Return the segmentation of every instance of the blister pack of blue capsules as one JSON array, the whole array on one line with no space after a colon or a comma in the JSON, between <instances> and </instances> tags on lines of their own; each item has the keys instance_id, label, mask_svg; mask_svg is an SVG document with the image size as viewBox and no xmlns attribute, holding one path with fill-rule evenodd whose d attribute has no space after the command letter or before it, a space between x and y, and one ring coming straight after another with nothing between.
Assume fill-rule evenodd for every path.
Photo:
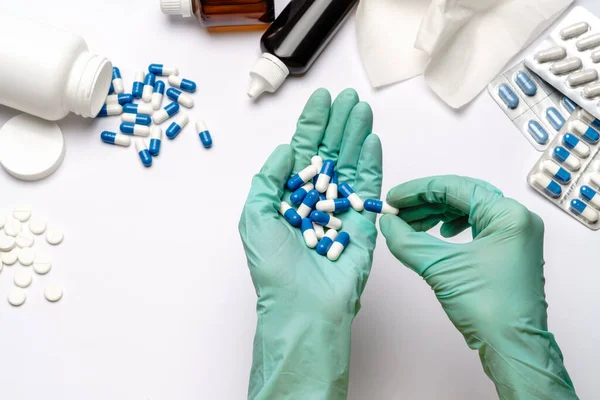
<instances>
[{"instance_id":1,"label":"blister pack of blue capsules","mask_svg":"<svg viewBox=\"0 0 600 400\"><path fill-rule=\"evenodd\" d=\"M528 175L528 183L537 191L564 211L592 230L600 230L600 121L585 110L580 109L574 112Z\"/></svg>"},{"instance_id":2,"label":"blister pack of blue capsules","mask_svg":"<svg viewBox=\"0 0 600 400\"><path fill-rule=\"evenodd\" d=\"M522 62L499 76L488 85L488 91L500 107L534 148L539 151L545 150L573 112L577 110L577 105L572 101L558 92L525 66Z\"/></svg>"}]
</instances>

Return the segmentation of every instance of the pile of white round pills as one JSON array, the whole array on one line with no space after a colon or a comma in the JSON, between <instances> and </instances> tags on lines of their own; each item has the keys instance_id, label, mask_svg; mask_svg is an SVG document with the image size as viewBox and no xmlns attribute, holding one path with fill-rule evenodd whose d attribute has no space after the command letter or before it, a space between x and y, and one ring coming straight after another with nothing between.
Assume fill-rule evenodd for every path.
<instances>
[{"instance_id":1,"label":"pile of white round pills","mask_svg":"<svg viewBox=\"0 0 600 400\"><path fill-rule=\"evenodd\" d=\"M144 166L150 168L154 157L158 156L160 152L163 132L159 125L173 117L175 117L167 128L165 133L168 139L172 140L176 138L189 123L189 116L183 113L179 114L181 106L191 109L194 105L194 100L188 93L196 92L196 82L180 77L178 68L164 66L160 64L151 64L148 69L148 73L139 70L135 75L131 94L124 93L125 89L119 68L113 66L113 80L106 102L97 117L121 115L120 133L108 131L101 132L101 140L105 143L126 147L130 146L132 135L136 150ZM204 147L209 149L212 145L212 137L205 122L199 119L195 124L196 130ZM157 76L167 77L167 82L171 87L166 92L167 97L172 101L161 109L163 97L165 93L165 82L158 80ZM142 99L142 103L136 104L135 99ZM144 137L149 137L149 143L145 141Z\"/></svg>"},{"instance_id":2,"label":"pile of white round pills","mask_svg":"<svg viewBox=\"0 0 600 400\"><path fill-rule=\"evenodd\" d=\"M52 225L48 226L45 220L37 216L32 216L32 206L20 206L15 208L10 216L0 216L0 272L7 267L14 269L13 280L14 286L7 295L8 303L16 307L23 305L28 297L25 289L30 287L34 279L34 272L38 275L45 275L52 269L52 264L46 256L35 251L34 247L37 237L45 234L45 239L49 244L54 246L60 244L64 238L62 230ZM44 297L51 302L59 301L62 297L63 293L62 287L55 283L49 283L44 290ZM22 267L12 267L18 262Z\"/></svg>"}]
</instances>

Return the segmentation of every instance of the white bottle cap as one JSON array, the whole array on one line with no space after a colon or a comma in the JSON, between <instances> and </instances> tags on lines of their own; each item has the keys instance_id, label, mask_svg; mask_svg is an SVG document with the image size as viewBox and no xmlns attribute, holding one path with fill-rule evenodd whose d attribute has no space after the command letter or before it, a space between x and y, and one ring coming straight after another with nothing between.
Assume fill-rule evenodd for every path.
<instances>
[{"instance_id":1,"label":"white bottle cap","mask_svg":"<svg viewBox=\"0 0 600 400\"><path fill-rule=\"evenodd\" d=\"M255 99L265 92L275 92L281 85L289 74L289 70L283 62L273 55L268 53L263 53L261 57L250 72L251 80L251 84L248 92L248 96L253 99Z\"/></svg>"},{"instance_id":2,"label":"white bottle cap","mask_svg":"<svg viewBox=\"0 0 600 400\"><path fill-rule=\"evenodd\" d=\"M192 17L192 0L160 0L161 10L163 14L170 15L178 15L184 17Z\"/></svg>"}]
</instances>

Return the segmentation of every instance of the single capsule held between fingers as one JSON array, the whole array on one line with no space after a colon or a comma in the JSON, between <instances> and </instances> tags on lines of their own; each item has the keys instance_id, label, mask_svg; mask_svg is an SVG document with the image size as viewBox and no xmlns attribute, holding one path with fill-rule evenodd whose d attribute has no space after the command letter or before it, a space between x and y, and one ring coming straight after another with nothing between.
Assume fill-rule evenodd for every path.
<instances>
[{"instance_id":1,"label":"single capsule held between fingers","mask_svg":"<svg viewBox=\"0 0 600 400\"><path fill-rule=\"evenodd\" d=\"M543 174L537 174L533 176L533 181L540 189L544 190L547 195L553 198L558 198L562 193L562 189L559 184Z\"/></svg>"},{"instance_id":2,"label":"single capsule held between fingers","mask_svg":"<svg viewBox=\"0 0 600 400\"><path fill-rule=\"evenodd\" d=\"M192 93L196 91L196 83L190 80L182 78L176 75L169 75L168 80L169 84L174 87L182 90L188 92Z\"/></svg>"},{"instance_id":3,"label":"single capsule held between fingers","mask_svg":"<svg viewBox=\"0 0 600 400\"><path fill-rule=\"evenodd\" d=\"M576 46L577 48L580 52L592 49L597 47L600 46L600 34L597 33L586 37L581 39L576 42Z\"/></svg>"},{"instance_id":4,"label":"single capsule held between fingers","mask_svg":"<svg viewBox=\"0 0 600 400\"><path fill-rule=\"evenodd\" d=\"M588 31L590 28L589 24L585 22L581 22L574 24L564 28L560 31L560 35L563 40L568 40L580 36Z\"/></svg>"},{"instance_id":5,"label":"single capsule held between fingers","mask_svg":"<svg viewBox=\"0 0 600 400\"><path fill-rule=\"evenodd\" d=\"M519 104L519 98L510 87L509 85L502 83L498 88L498 95L505 104L509 109L516 109Z\"/></svg>"},{"instance_id":6,"label":"single capsule held between fingers","mask_svg":"<svg viewBox=\"0 0 600 400\"><path fill-rule=\"evenodd\" d=\"M399 215L399 209L390 205L386 202L379 200L372 199L368 199L364 201L364 209L371 212L382 214L386 214Z\"/></svg>"},{"instance_id":7,"label":"single capsule held between fingers","mask_svg":"<svg viewBox=\"0 0 600 400\"><path fill-rule=\"evenodd\" d=\"M315 248L317 245L319 240L316 235L312 222L309 218L302 218L301 228L305 243L306 243L307 247L311 248Z\"/></svg>"},{"instance_id":8,"label":"single capsule held between fingers","mask_svg":"<svg viewBox=\"0 0 600 400\"><path fill-rule=\"evenodd\" d=\"M563 59L568 55L565 48L559 46L555 46L547 49L542 50L536 53L535 58L538 63L544 63L552 61L555 61Z\"/></svg>"},{"instance_id":9,"label":"single capsule held between fingers","mask_svg":"<svg viewBox=\"0 0 600 400\"><path fill-rule=\"evenodd\" d=\"M189 117L185 114L181 114L174 120L166 130L166 134L167 138L171 139L171 140L178 136L181 131L185 128L189 121Z\"/></svg>"},{"instance_id":10,"label":"single capsule held between fingers","mask_svg":"<svg viewBox=\"0 0 600 400\"><path fill-rule=\"evenodd\" d=\"M295 227L299 227L302 223L302 219L294 209L286 202L282 201L280 205L279 212L286 220L289 224Z\"/></svg>"},{"instance_id":11,"label":"single capsule held between fingers","mask_svg":"<svg viewBox=\"0 0 600 400\"><path fill-rule=\"evenodd\" d=\"M298 172L287 181L287 186L289 190L294 191L296 190L305 184L317 174L317 169L311 165Z\"/></svg>"},{"instance_id":12,"label":"single capsule held between fingers","mask_svg":"<svg viewBox=\"0 0 600 400\"><path fill-rule=\"evenodd\" d=\"M328 251L327 254L327 258L332 261L337 261L344 250L348 245L350 241L350 235L346 232L340 232Z\"/></svg>"},{"instance_id":13,"label":"single capsule held between fingers","mask_svg":"<svg viewBox=\"0 0 600 400\"><path fill-rule=\"evenodd\" d=\"M160 124L165 121L179 112L180 108L179 103L172 102L160 110L156 111L153 115L153 122L156 124Z\"/></svg>"},{"instance_id":14,"label":"single capsule held between fingers","mask_svg":"<svg viewBox=\"0 0 600 400\"><path fill-rule=\"evenodd\" d=\"M325 236L325 232L324 227L320 225L313 222L312 221L313 226L313 230L314 228L318 240L320 240Z\"/></svg>"},{"instance_id":15,"label":"single capsule held between fingers","mask_svg":"<svg viewBox=\"0 0 600 400\"><path fill-rule=\"evenodd\" d=\"M576 87L590 83L598 80L598 71L591 69L582 71L576 72L570 75L567 79L567 83L572 87Z\"/></svg>"},{"instance_id":16,"label":"single capsule held between fingers","mask_svg":"<svg viewBox=\"0 0 600 400\"><path fill-rule=\"evenodd\" d=\"M105 143L126 147L130 146L131 140L129 136L118 133L107 131L103 131L101 134L101 140Z\"/></svg>"},{"instance_id":17,"label":"single capsule held between fingers","mask_svg":"<svg viewBox=\"0 0 600 400\"><path fill-rule=\"evenodd\" d=\"M123 122L120 126L121 132L128 135L141 136L145 137L150 134L150 130L149 126L135 124L130 122Z\"/></svg>"},{"instance_id":18,"label":"single capsule held between fingers","mask_svg":"<svg viewBox=\"0 0 600 400\"><path fill-rule=\"evenodd\" d=\"M542 168L545 172L553 177L557 181L563 184L569 183L571 179L571 173L561 167L555 162L551 160L547 160L542 163Z\"/></svg>"},{"instance_id":19,"label":"single capsule held between fingers","mask_svg":"<svg viewBox=\"0 0 600 400\"><path fill-rule=\"evenodd\" d=\"M112 85L114 93L119 94L125 93L124 92L124 85L119 68L115 67L113 67L112 76Z\"/></svg>"},{"instance_id":20,"label":"single capsule held between fingers","mask_svg":"<svg viewBox=\"0 0 600 400\"><path fill-rule=\"evenodd\" d=\"M308 192L309 192L314 189L314 187L313 183L309 182L299 188L290 195L290 202L295 205L300 205L306 196Z\"/></svg>"},{"instance_id":21,"label":"single capsule held between fingers","mask_svg":"<svg viewBox=\"0 0 600 400\"><path fill-rule=\"evenodd\" d=\"M326 199L332 200L333 199L337 199L338 197L338 180L339 178L337 172L334 171L334 173L326 192Z\"/></svg>"},{"instance_id":22,"label":"single capsule held between fingers","mask_svg":"<svg viewBox=\"0 0 600 400\"><path fill-rule=\"evenodd\" d=\"M150 167L152 164L152 157L149 151L143 138L141 137L135 137L134 139L134 143L139 156L142 163L145 167Z\"/></svg>"},{"instance_id":23,"label":"single capsule held between fingers","mask_svg":"<svg viewBox=\"0 0 600 400\"><path fill-rule=\"evenodd\" d=\"M543 145L547 143L549 139L549 136L547 132L538 121L534 120L530 120L528 123L528 131L532 137L538 144Z\"/></svg>"},{"instance_id":24,"label":"single capsule held between fingers","mask_svg":"<svg viewBox=\"0 0 600 400\"><path fill-rule=\"evenodd\" d=\"M161 146L162 136L162 129L158 126L155 125L151 127L149 149L150 154L154 157L159 155Z\"/></svg>"},{"instance_id":25,"label":"single capsule held between fingers","mask_svg":"<svg viewBox=\"0 0 600 400\"><path fill-rule=\"evenodd\" d=\"M148 73L147 75L146 73L144 80L144 84L142 92L142 100L147 103L151 102L155 83L156 81L156 77L157 76L152 73Z\"/></svg>"},{"instance_id":26,"label":"single capsule held between fingers","mask_svg":"<svg viewBox=\"0 0 600 400\"><path fill-rule=\"evenodd\" d=\"M308 217L315 206L315 205L319 200L319 193L314 189L309 191L298 208L297 212L303 219Z\"/></svg>"},{"instance_id":27,"label":"single capsule held between fingers","mask_svg":"<svg viewBox=\"0 0 600 400\"><path fill-rule=\"evenodd\" d=\"M354 191L347 183L343 183L338 186L338 190L341 195L349 200L351 205L354 210L359 212L364 209L364 202Z\"/></svg>"},{"instance_id":28,"label":"single capsule held between fingers","mask_svg":"<svg viewBox=\"0 0 600 400\"><path fill-rule=\"evenodd\" d=\"M577 171L581 168L581 163L579 159L563 147L561 146L556 146L553 152L553 157L572 171Z\"/></svg>"},{"instance_id":29,"label":"single capsule held between fingers","mask_svg":"<svg viewBox=\"0 0 600 400\"><path fill-rule=\"evenodd\" d=\"M576 111L577 107L576 103L568 97L566 96L564 96L562 100L562 103L566 110L571 114Z\"/></svg>"},{"instance_id":30,"label":"single capsule held between fingers","mask_svg":"<svg viewBox=\"0 0 600 400\"><path fill-rule=\"evenodd\" d=\"M179 75L179 72L178 68L165 66L162 64L150 64L148 70L152 73L158 76L162 76Z\"/></svg>"},{"instance_id":31,"label":"single capsule held between fingers","mask_svg":"<svg viewBox=\"0 0 600 400\"><path fill-rule=\"evenodd\" d=\"M537 95L537 86L533 80L526 71L519 71L515 76L515 82L519 87L524 94L531 97Z\"/></svg>"},{"instance_id":32,"label":"single capsule held between fingers","mask_svg":"<svg viewBox=\"0 0 600 400\"><path fill-rule=\"evenodd\" d=\"M165 86L164 82L160 81L156 81L153 91L152 96L151 103L153 110L157 110L161 108L163 96L165 91Z\"/></svg>"},{"instance_id":33,"label":"single capsule held between fingers","mask_svg":"<svg viewBox=\"0 0 600 400\"><path fill-rule=\"evenodd\" d=\"M327 189L332 177L334 173L335 166L335 162L332 160L325 160L320 171L319 176L315 185L316 190L320 193L325 193Z\"/></svg>"},{"instance_id":34,"label":"single capsule held between fingers","mask_svg":"<svg viewBox=\"0 0 600 400\"><path fill-rule=\"evenodd\" d=\"M330 215L325 212L315 210L310 213L310 217L313 222L331 229L339 230L342 226L342 221L338 218Z\"/></svg>"},{"instance_id":35,"label":"single capsule held between fingers","mask_svg":"<svg viewBox=\"0 0 600 400\"><path fill-rule=\"evenodd\" d=\"M136 124L149 126L150 125L152 121L149 115L141 114L124 113L121 116L122 121L126 122L130 122Z\"/></svg>"},{"instance_id":36,"label":"single capsule held between fingers","mask_svg":"<svg viewBox=\"0 0 600 400\"><path fill-rule=\"evenodd\" d=\"M109 105L114 104L124 105L133 102L133 96L130 94L121 93L123 94L115 94L107 96L105 104Z\"/></svg>"},{"instance_id":37,"label":"single capsule held between fingers","mask_svg":"<svg viewBox=\"0 0 600 400\"><path fill-rule=\"evenodd\" d=\"M574 133L580 136L587 142L591 144L596 144L600 139L600 134L594 129L583 122L579 120L576 120L571 123L571 128Z\"/></svg>"},{"instance_id":38,"label":"single capsule held between fingers","mask_svg":"<svg viewBox=\"0 0 600 400\"><path fill-rule=\"evenodd\" d=\"M555 62L550 68L551 72L556 75L561 75L575 71L582 67L582 60L579 58L571 58Z\"/></svg>"},{"instance_id":39,"label":"single capsule held between fingers","mask_svg":"<svg viewBox=\"0 0 600 400\"><path fill-rule=\"evenodd\" d=\"M329 229L318 243L316 248L316 252L321 255L325 256L338 236L338 232L334 229Z\"/></svg>"},{"instance_id":40,"label":"single capsule held between fingers","mask_svg":"<svg viewBox=\"0 0 600 400\"><path fill-rule=\"evenodd\" d=\"M546 111L546 118L548 121L556 131L560 131L566 122L566 121L560 112L554 107L549 107Z\"/></svg>"},{"instance_id":41,"label":"single capsule held between fingers","mask_svg":"<svg viewBox=\"0 0 600 400\"><path fill-rule=\"evenodd\" d=\"M142 97L143 90L145 74L143 71L137 71L134 76L134 80L132 88L132 94L134 98L139 99Z\"/></svg>"},{"instance_id":42,"label":"single capsule held between fingers","mask_svg":"<svg viewBox=\"0 0 600 400\"><path fill-rule=\"evenodd\" d=\"M316 203L316 209L320 211L327 212L335 212L337 213L348 210L350 207L350 201L345 198L340 198L338 199L322 200Z\"/></svg>"},{"instance_id":43,"label":"single capsule held between fingers","mask_svg":"<svg viewBox=\"0 0 600 400\"><path fill-rule=\"evenodd\" d=\"M197 131L202 144L204 148L208 148L207 149L212 147L213 141L209 130L205 121L201 120L197 120L195 124L196 130Z\"/></svg>"},{"instance_id":44,"label":"single capsule held between fingers","mask_svg":"<svg viewBox=\"0 0 600 400\"><path fill-rule=\"evenodd\" d=\"M153 113L153 109L151 105L149 104L138 104L128 103L130 104L125 104L123 107L123 112L126 113L133 114L137 114L152 115Z\"/></svg>"},{"instance_id":45,"label":"single capsule held between fingers","mask_svg":"<svg viewBox=\"0 0 600 400\"><path fill-rule=\"evenodd\" d=\"M590 154L590 147L581 141L574 135L568 133L563 136L562 141L564 146L569 149L575 154L583 158L587 158Z\"/></svg>"},{"instance_id":46,"label":"single capsule held between fingers","mask_svg":"<svg viewBox=\"0 0 600 400\"><path fill-rule=\"evenodd\" d=\"M194 105L194 101L192 97L188 95L183 93L179 90L174 88L169 88L166 93L169 98L173 101L178 103L179 104L188 108L192 108Z\"/></svg>"},{"instance_id":47,"label":"single capsule held between fingers","mask_svg":"<svg viewBox=\"0 0 600 400\"><path fill-rule=\"evenodd\" d=\"M123 108L121 105L117 104L107 104L103 105L97 117L105 117L110 116L119 115L123 112Z\"/></svg>"},{"instance_id":48,"label":"single capsule held between fingers","mask_svg":"<svg viewBox=\"0 0 600 400\"><path fill-rule=\"evenodd\" d=\"M599 218L598 213L582 201L578 199L575 199L570 202L570 209L572 213L583 218L586 221L591 224L595 224Z\"/></svg>"},{"instance_id":49,"label":"single capsule held between fingers","mask_svg":"<svg viewBox=\"0 0 600 400\"><path fill-rule=\"evenodd\" d=\"M585 185L580 188L580 193L582 197L583 198L596 209L600 210L600 195L594 190L590 187Z\"/></svg>"}]
</instances>

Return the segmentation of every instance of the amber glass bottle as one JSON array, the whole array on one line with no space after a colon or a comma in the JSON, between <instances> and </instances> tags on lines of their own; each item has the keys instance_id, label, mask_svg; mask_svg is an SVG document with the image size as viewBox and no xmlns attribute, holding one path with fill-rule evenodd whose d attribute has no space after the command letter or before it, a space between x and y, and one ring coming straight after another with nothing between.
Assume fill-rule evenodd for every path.
<instances>
[{"instance_id":1,"label":"amber glass bottle","mask_svg":"<svg viewBox=\"0 0 600 400\"><path fill-rule=\"evenodd\" d=\"M161 0L161 9L164 14L186 17L195 16L202 25L206 27L211 31L265 30L274 19L274 0Z\"/></svg>"}]
</instances>

